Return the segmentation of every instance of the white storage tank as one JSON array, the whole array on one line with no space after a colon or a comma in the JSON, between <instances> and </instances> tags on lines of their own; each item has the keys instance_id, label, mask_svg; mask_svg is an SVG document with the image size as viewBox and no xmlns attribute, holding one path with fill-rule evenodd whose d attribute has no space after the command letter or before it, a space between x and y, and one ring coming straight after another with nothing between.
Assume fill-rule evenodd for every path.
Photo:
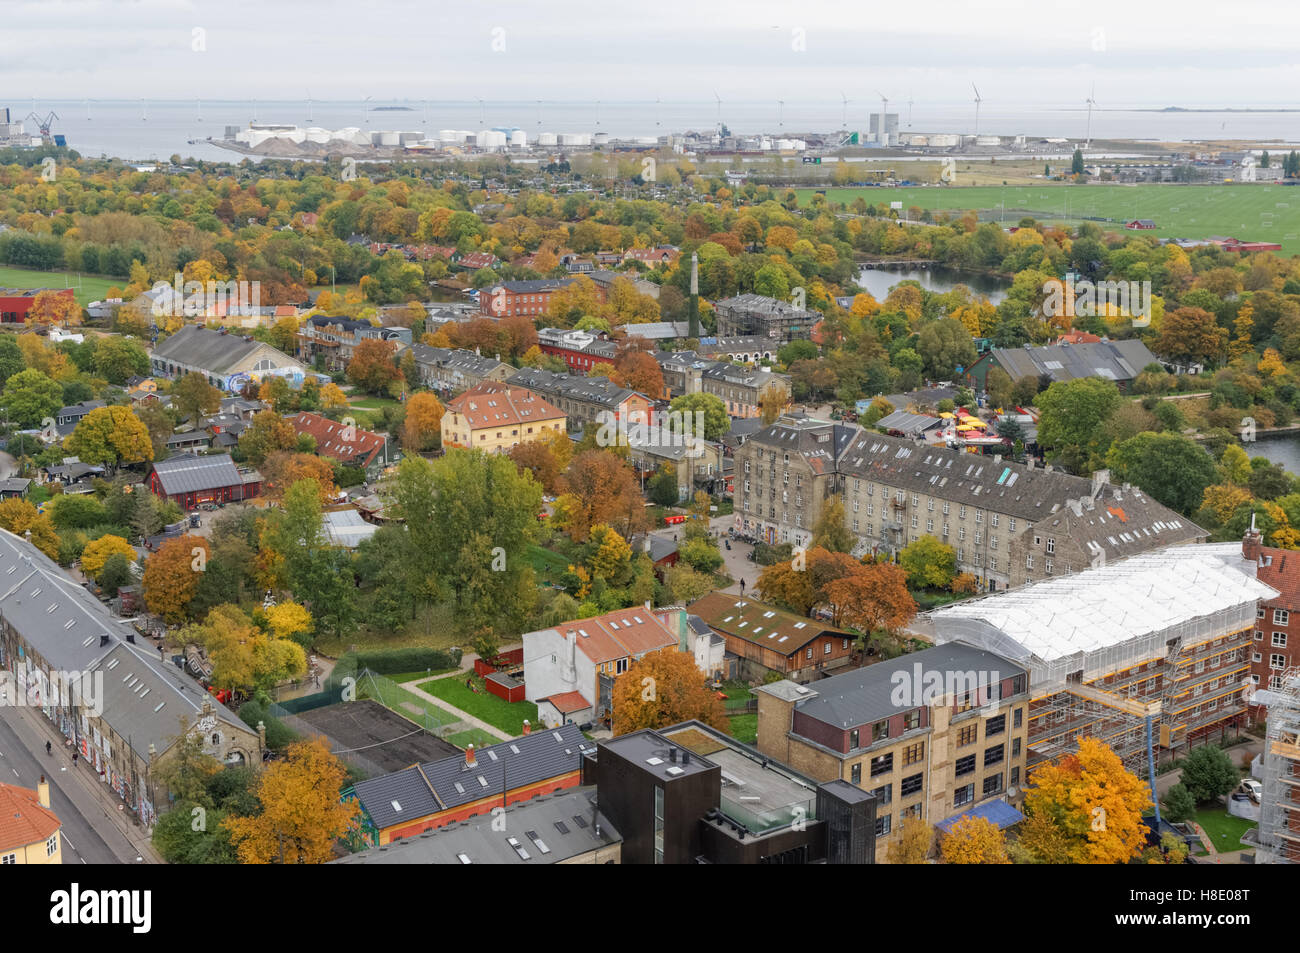
<instances>
[{"instance_id":1,"label":"white storage tank","mask_svg":"<svg viewBox=\"0 0 1300 953\"><path fill-rule=\"evenodd\" d=\"M514 129L510 135L510 143L512 147L522 149L527 147L527 135L525 131L521 129Z\"/></svg>"},{"instance_id":2,"label":"white storage tank","mask_svg":"<svg viewBox=\"0 0 1300 953\"><path fill-rule=\"evenodd\" d=\"M538 137L538 144L541 146L556 146L558 143L557 134L550 132L541 132Z\"/></svg>"},{"instance_id":3,"label":"white storage tank","mask_svg":"<svg viewBox=\"0 0 1300 953\"><path fill-rule=\"evenodd\" d=\"M400 136L399 132L390 130L383 130L378 133L378 144L385 146L395 146L400 144Z\"/></svg>"}]
</instances>

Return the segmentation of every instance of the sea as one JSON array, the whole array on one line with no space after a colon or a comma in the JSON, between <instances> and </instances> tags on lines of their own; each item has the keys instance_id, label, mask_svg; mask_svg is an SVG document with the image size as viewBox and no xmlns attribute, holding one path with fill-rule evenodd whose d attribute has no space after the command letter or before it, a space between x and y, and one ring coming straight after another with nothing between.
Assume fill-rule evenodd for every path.
<instances>
[{"instance_id":1,"label":"sea","mask_svg":"<svg viewBox=\"0 0 1300 953\"><path fill-rule=\"evenodd\" d=\"M16 121L33 112L43 117L53 112L52 133L65 135L68 146L85 156L164 161L177 153L184 158L239 161L243 156L204 141L223 138L228 126L243 128L253 121L337 128L425 132L435 138L440 130L522 129L531 140L540 132L603 132L620 139L712 130L721 122L733 133L791 137L845 129L866 131L869 111L880 111L878 102L655 102L437 101L411 100L348 102L221 100L39 100L9 101L10 116ZM889 111L899 113L899 132L983 134L1048 138L1182 142L1229 139L1284 143L1300 143L1300 110L1266 106L1213 111L1162 111L1165 106L1136 104L1093 110L1090 121L1083 105L1062 106L981 104L977 128L974 103L892 103Z\"/></svg>"}]
</instances>

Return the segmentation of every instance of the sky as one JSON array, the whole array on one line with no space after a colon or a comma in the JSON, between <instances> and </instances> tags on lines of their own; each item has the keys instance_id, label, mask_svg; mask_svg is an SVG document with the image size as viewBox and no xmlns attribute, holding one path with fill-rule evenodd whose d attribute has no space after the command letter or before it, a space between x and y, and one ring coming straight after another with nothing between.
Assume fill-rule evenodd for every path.
<instances>
[{"instance_id":1,"label":"sky","mask_svg":"<svg viewBox=\"0 0 1300 953\"><path fill-rule=\"evenodd\" d=\"M921 0L912 3L637 0L425 0L311 0L0 0L0 99L258 99L489 101L694 101L852 101L968 102L974 85L989 104L1081 105L1091 91L1102 106L1300 106L1300 5L1246 0L1039 2Z\"/></svg>"}]
</instances>

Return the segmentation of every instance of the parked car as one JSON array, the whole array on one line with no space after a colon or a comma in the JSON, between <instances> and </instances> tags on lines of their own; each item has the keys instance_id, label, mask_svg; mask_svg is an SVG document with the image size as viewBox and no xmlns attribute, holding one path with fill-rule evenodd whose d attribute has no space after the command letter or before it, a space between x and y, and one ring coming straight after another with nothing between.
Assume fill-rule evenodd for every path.
<instances>
[{"instance_id":1,"label":"parked car","mask_svg":"<svg viewBox=\"0 0 1300 953\"><path fill-rule=\"evenodd\" d=\"M1263 790L1261 782L1252 779L1244 779L1234 793L1248 796L1252 802L1259 804L1262 796Z\"/></svg>"}]
</instances>

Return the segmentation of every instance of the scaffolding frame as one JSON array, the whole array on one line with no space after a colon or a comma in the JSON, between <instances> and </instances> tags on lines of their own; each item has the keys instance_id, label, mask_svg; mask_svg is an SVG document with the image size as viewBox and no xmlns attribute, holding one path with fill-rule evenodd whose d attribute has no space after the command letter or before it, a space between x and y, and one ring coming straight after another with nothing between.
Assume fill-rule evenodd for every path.
<instances>
[{"instance_id":1,"label":"scaffolding frame","mask_svg":"<svg viewBox=\"0 0 1300 953\"><path fill-rule=\"evenodd\" d=\"M1282 689L1268 691L1268 711L1265 745L1261 762L1263 789L1258 835L1257 863L1292 864L1300 863L1300 667L1291 667L1282 674Z\"/></svg>"}]
</instances>

